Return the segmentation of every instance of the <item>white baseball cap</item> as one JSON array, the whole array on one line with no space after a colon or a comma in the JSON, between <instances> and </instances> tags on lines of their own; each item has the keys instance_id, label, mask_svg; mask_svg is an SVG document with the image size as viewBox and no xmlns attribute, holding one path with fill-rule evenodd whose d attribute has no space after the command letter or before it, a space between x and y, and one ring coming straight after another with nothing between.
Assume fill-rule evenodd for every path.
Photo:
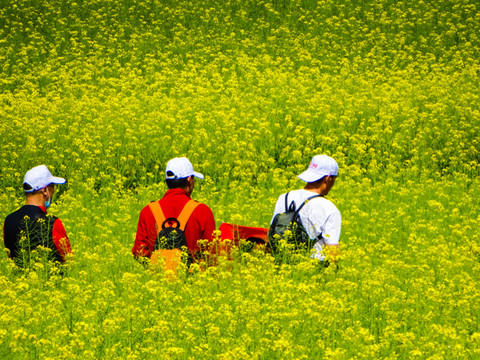
<instances>
[{"instance_id":1,"label":"white baseball cap","mask_svg":"<svg viewBox=\"0 0 480 360\"><path fill-rule=\"evenodd\" d=\"M31 189L25 191L25 193L30 193L41 189L51 184L63 184L67 181L64 178L52 176L46 165L39 165L29 170L25 175L24 180L24 184L30 185Z\"/></svg>"},{"instance_id":2,"label":"white baseball cap","mask_svg":"<svg viewBox=\"0 0 480 360\"><path fill-rule=\"evenodd\" d=\"M307 170L296 177L306 182L314 182L326 176L338 176L338 164L333 158L326 155L315 155L312 159Z\"/></svg>"},{"instance_id":3,"label":"white baseball cap","mask_svg":"<svg viewBox=\"0 0 480 360\"><path fill-rule=\"evenodd\" d=\"M204 179L204 176L200 173L194 171L193 166L189 160L185 156L180 158L176 158L172 159L167 163L166 170L166 179L179 179L186 178L192 175L200 179Z\"/></svg>"}]
</instances>

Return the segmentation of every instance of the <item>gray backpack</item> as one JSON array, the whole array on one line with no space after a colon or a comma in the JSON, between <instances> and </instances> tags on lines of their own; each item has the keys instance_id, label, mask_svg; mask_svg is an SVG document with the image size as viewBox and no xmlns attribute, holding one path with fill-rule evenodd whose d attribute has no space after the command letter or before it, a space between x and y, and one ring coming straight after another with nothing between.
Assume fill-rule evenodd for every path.
<instances>
[{"instance_id":1,"label":"gray backpack","mask_svg":"<svg viewBox=\"0 0 480 360\"><path fill-rule=\"evenodd\" d=\"M288 206L288 197L289 193L287 193L285 197L285 212L277 214L274 218L270 227L268 234L269 241L268 245L274 254L279 251L278 243L280 239L285 239L289 243L295 245L295 248L305 247L308 251L311 249L316 241L309 238L308 234L302 224L299 213L305 204L312 199L317 197L321 197L321 195L315 195L308 198L296 209L296 205L293 201ZM285 238L285 232L290 230L290 234Z\"/></svg>"}]
</instances>

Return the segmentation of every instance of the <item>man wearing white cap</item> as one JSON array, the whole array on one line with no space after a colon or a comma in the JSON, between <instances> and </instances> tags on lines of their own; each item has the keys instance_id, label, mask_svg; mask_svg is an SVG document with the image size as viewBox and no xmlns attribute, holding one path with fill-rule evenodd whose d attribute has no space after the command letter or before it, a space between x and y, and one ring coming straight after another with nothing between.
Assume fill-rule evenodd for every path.
<instances>
[{"instance_id":1,"label":"man wearing white cap","mask_svg":"<svg viewBox=\"0 0 480 360\"><path fill-rule=\"evenodd\" d=\"M298 178L306 182L305 188L291 191L280 196L277 201L273 215L272 222L276 215L287 211L286 206L290 209L291 203L297 209L305 202L299 213L302 224L311 240L316 240L313 247L312 257L321 260L325 260L324 251L324 247L338 247L341 228L341 215L339 211L333 203L325 197L334 185L338 172L338 164L334 159L326 155L316 155L312 159L307 170L300 174ZM313 198L310 197L320 195Z\"/></svg>"},{"instance_id":2,"label":"man wearing white cap","mask_svg":"<svg viewBox=\"0 0 480 360\"><path fill-rule=\"evenodd\" d=\"M181 214L189 213L180 222L185 235L188 250L193 260L199 249L198 240L212 240L214 237L214 232L216 228L213 214L211 210L207 205L199 203L191 199L191 195L195 184L195 178L204 179L203 175L193 170L191 162L185 157L171 159L167 164L166 169L166 182L169 189L160 200L151 202L141 211L138 224L135 242L132 252L135 257L150 257L154 249L157 236L162 227L162 221L181 219ZM160 220L160 216L164 217Z\"/></svg>"},{"instance_id":3,"label":"man wearing white cap","mask_svg":"<svg viewBox=\"0 0 480 360\"><path fill-rule=\"evenodd\" d=\"M71 253L71 247L64 227L60 219L50 215L47 216L47 208L50 206L55 189L55 184L63 184L67 181L63 178L53 176L45 165L41 165L31 169L25 174L23 187L26 197L26 204L16 211L7 216L5 220L3 229L5 246L9 251L9 255L15 262L18 266L25 267L30 264L30 259L31 251L40 246L51 249L51 253L50 260L64 262L67 254Z\"/></svg>"}]
</instances>

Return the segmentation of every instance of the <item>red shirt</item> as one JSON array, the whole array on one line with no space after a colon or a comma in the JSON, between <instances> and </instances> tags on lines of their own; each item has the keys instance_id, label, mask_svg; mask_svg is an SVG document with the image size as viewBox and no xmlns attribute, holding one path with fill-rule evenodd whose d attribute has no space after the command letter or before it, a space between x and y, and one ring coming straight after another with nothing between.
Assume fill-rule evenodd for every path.
<instances>
[{"instance_id":1,"label":"red shirt","mask_svg":"<svg viewBox=\"0 0 480 360\"><path fill-rule=\"evenodd\" d=\"M199 249L198 240L207 240L211 241L214 237L213 233L216 229L215 222L211 209L206 204L199 204L192 213L187 223L184 231L187 242L187 247L193 256ZM145 256L149 257L153 251L157 235L155 218L148 204L140 213L135 242L132 252L135 256ZM186 204L191 198L189 194L183 189L169 189L164 195L163 198L158 201L166 218L171 217L178 217Z\"/></svg>"}]
</instances>

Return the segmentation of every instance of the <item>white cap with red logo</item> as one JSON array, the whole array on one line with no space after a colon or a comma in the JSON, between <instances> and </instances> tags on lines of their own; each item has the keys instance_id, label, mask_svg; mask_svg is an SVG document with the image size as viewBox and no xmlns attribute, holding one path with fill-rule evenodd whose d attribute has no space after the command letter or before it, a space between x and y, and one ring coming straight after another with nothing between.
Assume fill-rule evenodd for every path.
<instances>
[{"instance_id":1,"label":"white cap with red logo","mask_svg":"<svg viewBox=\"0 0 480 360\"><path fill-rule=\"evenodd\" d=\"M315 155L312 159L307 170L297 176L300 180L307 182L314 182L326 176L338 176L338 164L333 158L326 155Z\"/></svg>"}]
</instances>

